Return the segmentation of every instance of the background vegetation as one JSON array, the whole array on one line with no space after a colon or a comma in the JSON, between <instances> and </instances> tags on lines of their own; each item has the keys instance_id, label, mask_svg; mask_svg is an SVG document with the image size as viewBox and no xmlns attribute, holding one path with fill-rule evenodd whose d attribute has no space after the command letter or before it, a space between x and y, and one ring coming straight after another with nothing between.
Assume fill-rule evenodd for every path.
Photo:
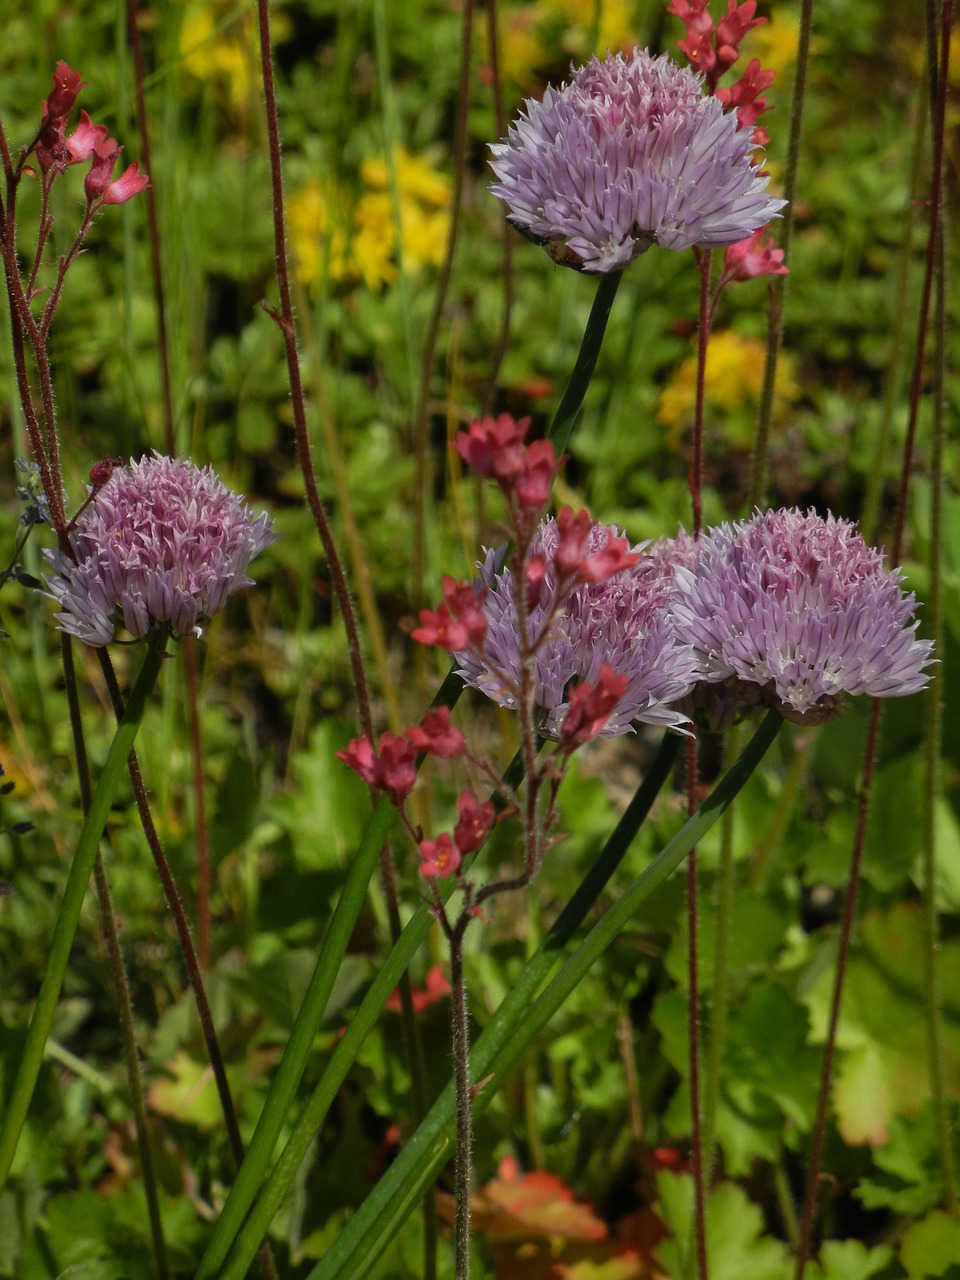
<instances>
[{"instance_id":1,"label":"background vegetation","mask_svg":"<svg viewBox=\"0 0 960 1280\"><path fill-rule=\"evenodd\" d=\"M159 832L192 912L201 811L215 875L208 985L245 1136L253 1130L370 808L366 789L332 757L358 729L345 640L297 466L280 332L258 303L274 303L272 208L253 7L195 0L145 5L136 15L146 58L151 167L161 235L177 453L188 453L273 514L282 536L253 566L258 586L235 598L198 645L204 809L196 789L183 664L170 662L139 749ZM303 0L274 7L290 241L315 463L358 599L380 728L417 721L444 672L408 639L419 607L434 600L441 572L463 577L498 533L496 504L461 474L447 441L482 409L507 409L545 426L567 379L594 295L592 284L513 236L509 341L497 366L504 304L504 215L487 190L486 145L499 136L483 14L471 66L461 234L429 379L420 367L452 213L461 20L457 3ZM889 542L902 458L930 182L922 13L876 0L818 2L771 452L770 501L862 519L867 538ZM478 1274L603 1280L687 1274L689 1198L684 886L676 877L656 893L551 1023L477 1126ZM804 1180L869 708L817 729L789 727L737 806L731 1012L715 1127L721 1157L710 1207L712 1276L786 1277ZM960 1274L960 1228L931 1109L927 1043L930 937L921 908L926 700L920 695L886 707L827 1136L820 1277L901 1279ZM0 1277L101 1280L154 1274L102 930L91 898L10 1188L0 1200ZM558 494L640 539L669 535L690 518L687 480L698 278L692 255L650 251L626 273ZM81 817L51 601L15 585L2 591L0 873L0 1090L14 1069ZM192 1275L234 1173L183 964L129 794L117 801L105 850L136 1012L173 1274ZM69 278L51 341L71 509L95 460L166 448L156 307L142 200L103 215ZM389 1008L363 1048L270 1231L281 1276L308 1276L414 1125L398 1014ZM648 763L654 745L645 733L585 751L560 796L565 832L533 890L468 935L473 1020L481 1028L599 849ZM31 138L59 58L84 73L83 107L140 157L126 10L105 0L7 12L0 56L0 113L15 146ZM945 443L943 633L935 686L945 710L936 828L946 1080L952 1122L960 1092L960 460L955 429ZM582 2L498 5L506 116L597 48L672 48L681 26L654 0L606 0L586 22ZM743 516L768 321L766 280L728 290L716 318L708 374L706 523ZM389 937L383 896L374 881L307 1066L304 1097L382 962ZM784 162L797 29L796 7L776 2L743 48L776 70L767 161L776 188ZM432 935L412 966L430 1094L451 1074L441 940ZM14 380L7 359L0 369L0 559L12 554L19 512L14 461L27 453ZM931 577L930 421L924 408L910 494L904 567L921 600ZM682 787L663 795L621 873L636 875L683 821ZM91 653L79 650L94 767L112 736L110 707ZM420 1276L422 1221L414 1215L369 1278ZM513 753L510 717L467 696L459 709L503 762ZM710 1011L716 833L702 844L704 1011ZM60 183L52 249L65 248L83 203L78 181ZM454 809L455 782L438 770L422 798L440 822ZM414 858L397 846L404 916L421 900ZM956 193L960 121L954 101L948 121L948 199ZM421 405L427 425L425 489L418 491L414 430ZM960 413L960 379L948 373L947 422ZM26 248L36 216L26 189L19 213ZM27 568L40 574L43 531L30 543ZM960 294L947 290L948 320L955 329ZM947 272L960 266L948 223ZM705 783L721 767L705 746Z\"/></svg>"}]
</instances>

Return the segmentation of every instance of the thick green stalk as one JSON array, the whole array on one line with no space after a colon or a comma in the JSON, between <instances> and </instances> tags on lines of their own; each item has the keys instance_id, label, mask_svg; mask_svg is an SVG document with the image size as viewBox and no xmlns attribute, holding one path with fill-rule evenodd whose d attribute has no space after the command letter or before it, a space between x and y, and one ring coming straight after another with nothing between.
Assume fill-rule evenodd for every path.
<instances>
[{"instance_id":1,"label":"thick green stalk","mask_svg":"<svg viewBox=\"0 0 960 1280\"><path fill-rule=\"evenodd\" d=\"M572 431L594 372L611 310L622 275L622 270L601 275L592 307L573 371L547 436L553 440L558 457L566 451Z\"/></svg>"},{"instance_id":2,"label":"thick green stalk","mask_svg":"<svg viewBox=\"0 0 960 1280\"><path fill-rule=\"evenodd\" d=\"M195 1280L216 1274L218 1280L235 1280L243 1275L338 1092L367 1035L374 1026L389 995L433 924L433 913L425 904L416 912L378 974L336 1046L305 1109L238 1238L227 1267L218 1272L215 1266L204 1269L213 1250L212 1240ZM614 872L670 772L680 739L667 734L643 783L604 850L549 933L542 947L524 970L509 999L528 1003L549 973L560 951L597 899ZM241 1200L238 1212L241 1222L253 1196ZM418 1197L410 1202L411 1209L432 1181L432 1174L421 1184ZM240 1187L235 1187L224 1211L224 1217ZM217 1265L226 1252L218 1248ZM430 1125L436 1106L424 1123ZM451 1086L449 1097L451 1117L453 1093ZM406 1158L406 1147L400 1158Z\"/></svg>"},{"instance_id":3,"label":"thick green stalk","mask_svg":"<svg viewBox=\"0 0 960 1280\"><path fill-rule=\"evenodd\" d=\"M166 637L162 635L148 645L142 666L113 739L80 834L51 941L48 962L29 1028L23 1053L0 1130L0 1191L6 1183L42 1062L46 1042L50 1032L93 865L112 805L161 666Z\"/></svg>"},{"instance_id":4,"label":"thick green stalk","mask_svg":"<svg viewBox=\"0 0 960 1280\"><path fill-rule=\"evenodd\" d=\"M311 980L249 1147L194 1279L205 1280L221 1274L219 1269L253 1199L263 1182L279 1135L313 1046L313 1042L377 864L380 852L395 818L395 810L385 797L378 803L349 871L342 892L326 932Z\"/></svg>"},{"instance_id":5,"label":"thick green stalk","mask_svg":"<svg viewBox=\"0 0 960 1280\"><path fill-rule=\"evenodd\" d=\"M555 964L559 952L582 919L597 890L592 873L581 886L476 1043L471 1058L471 1078L486 1080L474 1103L477 1116L489 1105L505 1077L603 952L616 939L642 903L675 871L689 852L722 815L770 747L782 723L778 712L770 712L741 756L697 812L604 915L538 998L536 994ZM450 1155L454 1090L451 1082L369 1198L362 1205L327 1254L309 1274L306 1280L351 1280L366 1273L391 1240ZM626 813L600 859L605 862L616 844L628 847L640 822L629 833ZM223 1274L223 1280L244 1274L241 1270Z\"/></svg>"}]
</instances>

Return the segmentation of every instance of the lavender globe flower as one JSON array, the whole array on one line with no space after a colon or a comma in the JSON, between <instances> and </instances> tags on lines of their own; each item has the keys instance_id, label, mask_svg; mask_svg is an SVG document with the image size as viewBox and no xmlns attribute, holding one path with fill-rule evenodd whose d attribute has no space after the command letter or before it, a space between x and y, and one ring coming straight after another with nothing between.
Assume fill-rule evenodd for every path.
<instances>
[{"instance_id":1,"label":"lavender globe flower","mask_svg":"<svg viewBox=\"0 0 960 1280\"><path fill-rule=\"evenodd\" d=\"M225 487L209 466L200 470L192 461L155 455L116 468L79 517L70 537L76 559L58 549L44 551L52 570L45 578L49 595L61 605L56 617L60 629L97 648L112 642L119 624L138 640L164 628L177 637L198 632L199 624L219 612L232 592L252 582L245 571L255 555L277 537L266 514L254 516L242 500Z\"/></svg>"},{"instance_id":2,"label":"lavender globe flower","mask_svg":"<svg viewBox=\"0 0 960 1280\"><path fill-rule=\"evenodd\" d=\"M534 659L535 704L539 731L556 739L569 707L569 688L583 681L595 682L604 663L629 680L600 737L612 737L631 732L633 720L683 730L688 718L670 705L685 695L700 676L693 647L679 637L668 607L673 590L672 574L643 554L637 564L600 583L582 583L574 587L550 625ZM480 579L489 589L484 604L488 625L482 655L467 650L456 654L458 675L503 707L516 708L520 676L520 653L513 579L509 568L501 569L503 551L489 551L480 566ZM530 635L538 636L554 612L558 577L552 563L560 537L553 517L543 520L531 544L531 556L543 555L548 566L540 597L529 618ZM595 524L590 532L585 555L598 554L607 544L608 526Z\"/></svg>"},{"instance_id":3,"label":"lavender globe flower","mask_svg":"<svg viewBox=\"0 0 960 1280\"><path fill-rule=\"evenodd\" d=\"M756 514L747 521L710 530L701 541L695 570L680 564L675 571L678 594L672 610L684 637L696 648L706 682L736 682L749 698L750 686L761 686L764 699L779 707L786 718L811 723L831 718L842 709L843 695L906 696L926 686L933 643L916 638L915 597L902 589L900 571L884 569L882 553L868 546L852 522L791 509Z\"/></svg>"},{"instance_id":4,"label":"lavender globe flower","mask_svg":"<svg viewBox=\"0 0 960 1280\"><path fill-rule=\"evenodd\" d=\"M726 113L716 97L703 93L701 77L661 56L635 49L631 55L609 54L602 62L595 57L558 90L548 87L541 102L530 100L504 140L492 146L491 168L499 180L490 189L509 209L511 223L530 238L547 245L556 260L591 273L621 270L654 243L678 251L694 246L726 246L744 239L769 222L786 202L766 194L767 180L751 158L754 147L749 129L739 130L736 113Z\"/></svg>"}]
</instances>

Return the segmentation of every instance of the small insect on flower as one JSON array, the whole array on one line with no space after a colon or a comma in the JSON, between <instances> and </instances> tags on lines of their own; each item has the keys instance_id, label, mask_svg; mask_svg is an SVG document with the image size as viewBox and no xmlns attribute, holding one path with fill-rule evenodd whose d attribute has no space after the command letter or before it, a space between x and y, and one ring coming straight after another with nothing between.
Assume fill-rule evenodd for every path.
<instances>
[{"instance_id":1,"label":"small insect on flower","mask_svg":"<svg viewBox=\"0 0 960 1280\"><path fill-rule=\"evenodd\" d=\"M209 466L201 469L188 459L174 459L156 454L124 466L109 458L91 470L92 491L68 533L72 554L60 548L43 552L52 570L45 577L48 595L61 607L55 618L60 629L97 648L112 642L120 626L138 641L165 628L173 636L199 633L200 624L220 611L233 592L252 583L246 571L252 558L277 538L267 514L255 516L241 499L226 488Z\"/></svg>"}]
</instances>

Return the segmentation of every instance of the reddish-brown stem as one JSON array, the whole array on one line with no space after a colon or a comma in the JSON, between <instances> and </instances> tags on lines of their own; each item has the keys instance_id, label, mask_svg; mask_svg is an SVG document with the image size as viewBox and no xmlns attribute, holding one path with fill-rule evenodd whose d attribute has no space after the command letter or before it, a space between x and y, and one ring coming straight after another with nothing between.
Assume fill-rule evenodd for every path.
<instances>
[{"instance_id":1,"label":"reddish-brown stem","mask_svg":"<svg viewBox=\"0 0 960 1280\"><path fill-rule=\"evenodd\" d=\"M151 265L157 321L157 343L161 377L162 398L164 415L164 447L167 454L173 455L175 448L175 430L169 352L169 345L162 264L161 244L151 157L149 125L145 98L143 58L137 14L136 0L127 0L128 30L133 62L138 130L140 141L140 156L144 170L151 178L151 183L143 191L146 202L148 232L151 252ZM203 952L201 934L201 957Z\"/></svg>"},{"instance_id":2,"label":"reddish-brown stem","mask_svg":"<svg viewBox=\"0 0 960 1280\"><path fill-rule=\"evenodd\" d=\"M840 931L839 946L812 1146L795 1274L796 1280L802 1280L811 1247L824 1139L832 1068L847 962L851 943L871 792L879 742L880 702L875 700L871 711L850 874ZM908 426L904 446L894 536L890 551L891 562L900 563L924 370L926 342L942 215L942 188L947 78L952 16L952 0L945 0L941 10L940 63L935 96L933 142L933 170L930 205L930 226L918 324L918 337L910 395Z\"/></svg>"},{"instance_id":3,"label":"reddish-brown stem","mask_svg":"<svg viewBox=\"0 0 960 1280\"><path fill-rule=\"evenodd\" d=\"M421 359L420 382L413 433L415 460L413 495L414 519L414 540L412 574L413 606L418 609L424 603L428 426L430 399L430 386L437 341L452 273L460 224L467 141L474 0L465 0L462 9L460 64L457 110L457 124L453 158L454 180L449 231L444 258L440 271Z\"/></svg>"},{"instance_id":4,"label":"reddish-brown stem","mask_svg":"<svg viewBox=\"0 0 960 1280\"><path fill-rule=\"evenodd\" d=\"M287 258L280 137L269 18L269 0L257 0L261 62L272 184L275 260L280 306L279 312L266 308L279 327L285 347L298 460L305 484L307 500L324 550L345 629L362 730L369 740L374 740L368 690L356 620L345 575L317 486L311 455Z\"/></svg>"},{"instance_id":5,"label":"reddish-brown stem","mask_svg":"<svg viewBox=\"0 0 960 1280\"><path fill-rule=\"evenodd\" d=\"M712 251L708 250L696 254L700 277L696 394L690 480L694 537L698 537L702 529L702 447L703 435L706 364L711 325L710 282Z\"/></svg>"},{"instance_id":6,"label":"reddish-brown stem","mask_svg":"<svg viewBox=\"0 0 960 1280\"><path fill-rule=\"evenodd\" d=\"M873 700L869 724L849 880L845 896L839 939L837 960L820 1081L817 1111L813 1134L807 1185L802 1215L800 1240L795 1269L795 1280L802 1280L811 1245L824 1140L835 1049L845 974L853 931L860 876L879 735L881 704L879 700Z\"/></svg>"},{"instance_id":7,"label":"reddish-brown stem","mask_svg":"<svg viewBox=\"0 0 960 1280\"><path fill-rule=\"evenodd\" d=\"M501 222L502 252L501 278L502 288L502 304L500 328L490 362L490 368L482 401L482 409L485 414L492 412L498 378L509 340L514 294L513 251L515 232L505 217ZM497 136L502 139L508 131L501 86L497 8L497 0L487 0L486 8L489 57L490 90L494 109Z\"/></svg>"},{"instance_id":8,"label":"reddish-brown stem","mask_svg":"<svg viewBox=\"0 0 960 1280\"><path fill-rule=\"evenodd\" d=\"M953 0L943 0L941 12L940 63L937 82L933 126L933 147L929 231L919 312L916 353L909 399L909 415L904 450L904 463L901 472L894 536L890 551L890 559L895 566L900 562L916 432L923 386L926 346L937 256L937 247L942 216L945 126Z\"/></svg>"}]
</instances>

